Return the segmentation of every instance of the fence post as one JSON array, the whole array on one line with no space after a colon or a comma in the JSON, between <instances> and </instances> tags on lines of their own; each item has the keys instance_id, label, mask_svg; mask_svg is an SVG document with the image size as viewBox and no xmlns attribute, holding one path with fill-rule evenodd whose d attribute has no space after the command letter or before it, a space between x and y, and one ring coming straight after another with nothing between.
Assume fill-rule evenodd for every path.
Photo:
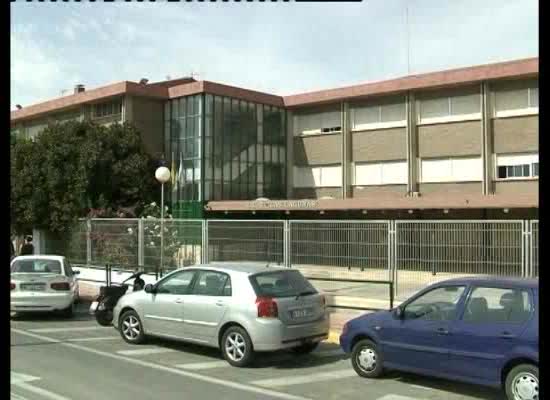
<instances>
[{"instance_id":1,"label":"fence post","mask_svg":"<svg viewBox=\"0 0 550 400\"><path fill-rule=\"evenodd\" d=\"M394 221L389 221L389 226L388 224L389 232L388 236L389 242L389 260L388 260L390 271L390 279L393 283L393 293L394 297L397 296L398 290L397 251L397 241L398 237L397 228L398 224Z\"/></svg>"},{"instance_id":2,"label":"fence post","mask_svg":"<svg viewBox=\"0 0 550 400\"><path fill-rule=\"evenodd\" d=\"M88 266L91 265L92 261L92 244L91 239L92 223L91 219L87 219L86 222L86 263Z\"/></svg>"},{"instance_id":3,"label":"fence post","mask_svg":"<svg viewBox=\"0 0 550 400\"><path fill-rule=\"evenodd\" d=\"M142 267L145 264L144 259L144 222L142 218L138 219L138 266Z\"/></svg>"},{"instance_id":4,"label":"fence post","mask_svg":"<svg viewBox=\"0 0 550 400\"><path fill-rule=\"evenodd\" d=\"M201 229L201 262L203 264L207 264L208 262L208 250L209 252L208 245L208 220L204 219L202 220Z\"/></svg>"},{"instance_id":5,"label":"fence post","mask_svg":"<svg viewBox=\"0 0 550 400\"><path fill-rule=\"evenodd\" d=\"M531 276L531 268L533 267L531 265L530 248L532 236L531 228L529 221L522 221L522 258L523 270L522 275L526 278Z\"/></svg>"},{"instance_id":6,"label":"fence post","mask_svg":"<svg viewBox=\"0 0 550 400\"><path fill-rule=\"evenodd\" d=\"M291 224L289 220L285 220L284 223L283 245L283 254L284 266L288 268L292 267L291 266L290 259L290 224Z\"/></svg>"}]
</instances>

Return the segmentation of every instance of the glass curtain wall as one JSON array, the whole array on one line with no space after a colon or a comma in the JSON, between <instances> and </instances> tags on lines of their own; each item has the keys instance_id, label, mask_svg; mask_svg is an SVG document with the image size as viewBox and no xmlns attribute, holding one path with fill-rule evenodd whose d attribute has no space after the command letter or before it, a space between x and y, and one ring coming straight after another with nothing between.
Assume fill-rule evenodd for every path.
<instances>
[{"instance_id":1,"label":"glass curtain wall","mask_svg":"<svg viewBox=\"0 0 550 400\"><path fill-rule=\"evenodd\" d=\"M275 199L286 198L286 117L284 109L245 101L237 99L206 94L201 94L172 100L165 105L165 153L172 175L170 200L174 206L185 202L217 200L253 200L260 197Z\"/></svg>"},{"instance_id":2,"label":"glass curtain wall","mask_svg":"<svg viewBox=\"0 0 550 400\"><path fill-rule=\"evenodd\" d=\"M204 200L253 200L260 197L266 197L272 199L280 199L285 197L286 165L286 117L284 109L271 106L253 103L242 100L205 94L204 164L205 168L204 181Z\"/></svg>"}]
</instances>

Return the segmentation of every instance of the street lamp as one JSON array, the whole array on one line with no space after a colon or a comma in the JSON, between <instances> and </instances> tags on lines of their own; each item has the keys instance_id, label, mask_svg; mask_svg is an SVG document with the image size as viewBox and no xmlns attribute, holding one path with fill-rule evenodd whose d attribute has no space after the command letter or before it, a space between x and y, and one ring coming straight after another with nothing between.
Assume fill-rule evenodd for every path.
<instances>
[{"instance_id":1,"label":"street lamp","mask_svg":"<svg viewBox=\"0 0 550 400\"><path fill-rule=\"evenodd\" d=\"M162 166L157 168L155 172L155 177L157 181L161 183L161 228L160 261L160 276L162 277L163 260L164 240L164 184L170 180L171 175L170 170L166 167ZM158 280L158 272L156 278Z\"/></svg>"}]
</instances>

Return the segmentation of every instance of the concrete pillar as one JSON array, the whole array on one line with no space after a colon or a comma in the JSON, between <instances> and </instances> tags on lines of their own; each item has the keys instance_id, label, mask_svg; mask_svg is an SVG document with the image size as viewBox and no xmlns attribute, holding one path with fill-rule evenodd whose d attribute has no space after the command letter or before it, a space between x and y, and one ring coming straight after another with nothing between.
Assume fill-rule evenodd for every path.
<instances>
[{"instance_id":1,"label":"concrete pillar","mask_svg":"<svg viewBox=\"0 0 550 400\"><path fill-rule=\"evenodd\" d=\"M352 194L351 166L352 150L350 122L349 102L341 102L341 108L342 150L341 162L342 168L342 199L351 198Z\"/></svg>"},{"instance_id":2,"label":"concrete pillar","mask_svg":"<svg viewBox=\"0 0 550 400\"><path fill-rule=\"evenodd\" d=\"M414 92L408 92L406 99L406 112L407 118L406 135L407 157L407 168L408 172L407 187L407 191L409 195L414 192L419 192L418 185L418 158L417 121L415 102L416 102Z\"/></svg>"},{"instance_id":3,"label":"concrete pillar","mask_svg":"<svg viewBox=\"0 0 550 400\"><path fill-rule=\"evenodd\" d=\"M487 195L494 194L494 176L493 153L492 115L492 108L489 83L484 81L481 85L481 138L481 149L482 169L483 173L482 178L482 194Z\"/></svg>"},{"instance_id":4,"label":"concrete pillar","mask_svg":"<svg viewBox=\"0 0 550 400\"><path fill-rule=\"evenodd\" d=\"M286 178L286 198L290 199L294 198L294 188L293 184L294 166L294 114L291 110L287 110L286 115L286 158L286 171L287 169Z\"/></svg>"}]
</instances>

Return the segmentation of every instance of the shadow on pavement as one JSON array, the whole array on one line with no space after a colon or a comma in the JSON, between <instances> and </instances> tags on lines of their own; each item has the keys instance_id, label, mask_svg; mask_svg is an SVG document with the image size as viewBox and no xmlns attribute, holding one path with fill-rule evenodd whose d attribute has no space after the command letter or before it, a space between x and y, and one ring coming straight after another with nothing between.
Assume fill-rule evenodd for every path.
<instances>
[{"instance_id":1,"label":"shadow on pavement","mask_svg":"<svg viewBox=\"0 0 550 400\"><path fill-rule=\"evenodd\" d=\"M404 383L423 387L427 389L439 390L470 397L486 400L505 400L506 398L503 392L499 390L477 385L458 382L432 377L421 376L409 373L394 371L389 371L378 380L395 380Z\"/></svg>"},{"instance_id":2,"label":"shadow on pavement","mask_svg":"<svg viewBox=\"0 0 550 400\"><path fill-rule=\"evenodd\" d=\"M319 357L314 354L304 355L299 355L295 354L290 351L283 350L275 352L260 352L256 353L254 362L249 368L270 368L285 369L308 368L331 364L349 357L344 354ZM150 338L146 343L162 347L197 355L212 357L212 361L224 359L220 350L193 344L164 339ZM323 344L322 349L317 351L331 351L339 349L338 345L328 344Z\"/></svg>"}]
</instances>

